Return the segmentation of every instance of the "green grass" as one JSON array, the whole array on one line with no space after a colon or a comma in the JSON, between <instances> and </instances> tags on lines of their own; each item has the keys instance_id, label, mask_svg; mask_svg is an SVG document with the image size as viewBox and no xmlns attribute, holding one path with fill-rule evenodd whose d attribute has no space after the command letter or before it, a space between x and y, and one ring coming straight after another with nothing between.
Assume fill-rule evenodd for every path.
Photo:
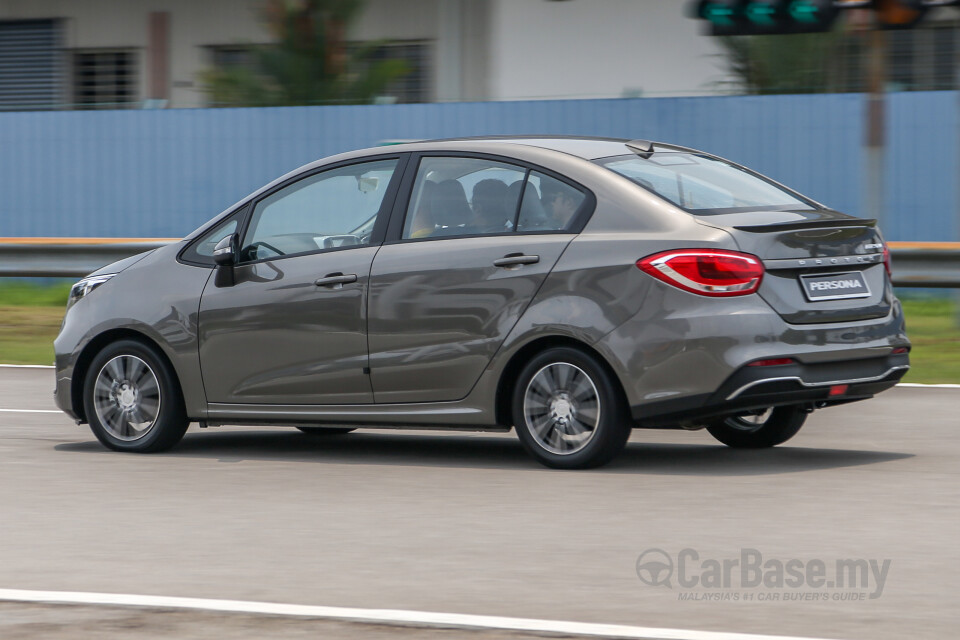
<instances>
[{"instance_id":1,"label":"green grass","mask_svg":"<svg viewBox=\"0 0 960 640\"><path fill-rule=\"evenodd\" d=\"M52 342L59 331L70 283L42 284L11 282L0 284L0 363L17 364L51 364L53 360ZM904 381L923 383L960 383L960 327L957 323L957 304L950 299L930 298L926 299L905 299L903 303L907 319L907 332L913 344L911 355L912 367Z\"/></svg>"},{"instance_id":2,"label":"green grass","mask_svg":"<svg viewBox=\"0 0 960 640\"><path fill-rule=\"evenodd\" d=\"M38 283L27 280L14 280L6 282L0 282L0 307L24 306L39 307L65 307L72 281L67 281L51 283L47 282Z\"/></svg>"},{"instance_id":3,"label":"green grass","mask_svg":"<svg viewBox=\"0 0 960 640\"><path fill-rule=\"evenodd\" d=\"M913 345L911 353L911 369L905 377L903 381L918 383L960 383L960 328L957 324L957 312L956 305L953 301L941 299L929 299L925 300L904 300L903 304L907 321L907 334Z\"/></svg>"},{"instance_id":4,"label":"green grass","mask_svg":"<svg viewBox=\"0 0 960 640\"><path fill-rule=\"evenodd\" d=\"M59 331L64 311L64 305L51 306L7 305L0 304L0 363L11 364L52 364L54 359L53 348L53 341Z\"/></svg>"}]
</instances>

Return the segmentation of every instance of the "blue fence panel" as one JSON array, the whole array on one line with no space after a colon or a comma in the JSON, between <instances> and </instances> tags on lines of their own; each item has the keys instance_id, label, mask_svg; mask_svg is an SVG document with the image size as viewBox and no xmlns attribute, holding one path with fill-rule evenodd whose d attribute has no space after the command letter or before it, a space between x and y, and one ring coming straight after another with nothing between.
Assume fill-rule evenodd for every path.
<instances>
[{"instance_id":1,"label":"blue fence panel","mask_svg":"<svg viewBox=\"0 0 960 640\"><path fill-rule=\"evenodd\" d=\"M500 134L551 133L645 138L683 144L713 152L754 168L834 208L857 215L875 215L862 210L864 96L844 95L764 96L549 101L371 106L302 107L263 109L0 113L0 236L109 236L158 237L184 235L267 181L316 158L389 140ZM956 175L960 169L957 94L950 92L891 94L890 98L887 236L892 239L958 239Z\"/></svg>"},{"instance_id":2,"label":"blue fence panel","mask_svg":"<svg viewBox=\"0 0 960 640\"><path fill-rule=\"evenodd\" d=\"M887 211L885 234L893 240L950 240L960 238L960 218L958 214L958 187L960 168L958 117L960 110L960 96L954 92L892 93L889 103L888 143L886 159Z\"/></svg>"}]
</instances>

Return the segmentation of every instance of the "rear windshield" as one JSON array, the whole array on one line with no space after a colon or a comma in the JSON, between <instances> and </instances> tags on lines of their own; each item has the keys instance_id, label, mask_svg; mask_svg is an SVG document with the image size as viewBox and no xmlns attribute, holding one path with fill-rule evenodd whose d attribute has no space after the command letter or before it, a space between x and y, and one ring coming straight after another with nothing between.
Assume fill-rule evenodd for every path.
<instances>
[{"instance_id":1,"label":"rear windshield","mask_svg":"<svg viewBox=\"0 0 960 640\"><path fill-rule=\"evenodd\" d=\"M647 158L637 155L631 155L600 159L596 162L626 177L641 186L689 212L700 215L731 213L758 210L808 210L818 208L816 204L780 187L761 177L729 163L705 155L690 153L656 152Z\"/></svg>"}]
</instances>

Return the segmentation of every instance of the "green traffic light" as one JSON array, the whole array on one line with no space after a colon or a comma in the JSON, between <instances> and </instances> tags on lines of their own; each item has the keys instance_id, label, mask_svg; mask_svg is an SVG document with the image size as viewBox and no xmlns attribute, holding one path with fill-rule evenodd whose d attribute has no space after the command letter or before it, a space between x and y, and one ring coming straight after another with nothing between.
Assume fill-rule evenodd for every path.
<instances>
[{"instance_id":1,"label":"green traffic light","mask_svg":"<svg viewBox=\"0 0 960 640\"><path fill-rule=\"evenodd\" d=\"M730 26L734 24L733 16L734 12L730 6L721 4L710 4L705 6L702 12L703 17L715 25L724 26Z\"/></svg>"},{"instance_id":2,"label":"green traffic light","mask_svg":"<svg viewBox=\"0 0 960 640\"><path fill-rule=\"evenodd\" d=\"M754 23L766 26L771 26L775 24L774 16L776 12L774 7L765 3L755 2L748 5L745 12L748 19Z\"/></svg>"},{"instance_id":3,"label":"green traffic light","mask_svg":"<svg viewBox=\"0 0 960 640\"><path fill-rule=\"evenodd\" d=\"M817 23L819 16L820 7L808 0L794 0L789 6L789 13L797 22L812 23Z\"/></svg>"}]
</instances>

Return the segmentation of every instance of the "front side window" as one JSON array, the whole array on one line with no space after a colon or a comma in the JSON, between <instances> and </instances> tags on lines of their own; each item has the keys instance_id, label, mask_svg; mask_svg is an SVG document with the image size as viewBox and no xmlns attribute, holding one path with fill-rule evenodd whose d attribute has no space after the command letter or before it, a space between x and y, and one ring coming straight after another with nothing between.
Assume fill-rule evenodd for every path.
<instances>
[{"instance_id":1,"label":"front side window","mask_svg":"<svg viewBox=\"0 0 960 640\"><path fill-rule=\"evenodd\" d=\"M421 160L404 223L403 239L415 239L432 237L488 235L514 232L516 225L516 218L526 172L523 168L486 159L447 157L426 157Z\"/></svg>"},{"instance_id":2,"label":"front side window","mask_svg":"<svg viewBox=\"0 0 960 640\"><path fill-rule=\"evenodd\" d=\"M724 161L699 154L667 152L651 154L645 158L638 155L623 156L598 160L597 162L691 213L702 215L758 210L806 210L818 208L814 204L758 176Z\"/></svg>"},{"instance_id":3,"label":"front side window","mask_svg":"<svg viewBox=\"0 0 960 640\"><path fill-rule=\"evenodd\" d=\"M387 190L397 165L396 158L331 169L302 179L259 201L254 209L240 252L241 261L261 260L280 256L346 247L356 247L368 245Z\"/></svg>"}]
</instances>

